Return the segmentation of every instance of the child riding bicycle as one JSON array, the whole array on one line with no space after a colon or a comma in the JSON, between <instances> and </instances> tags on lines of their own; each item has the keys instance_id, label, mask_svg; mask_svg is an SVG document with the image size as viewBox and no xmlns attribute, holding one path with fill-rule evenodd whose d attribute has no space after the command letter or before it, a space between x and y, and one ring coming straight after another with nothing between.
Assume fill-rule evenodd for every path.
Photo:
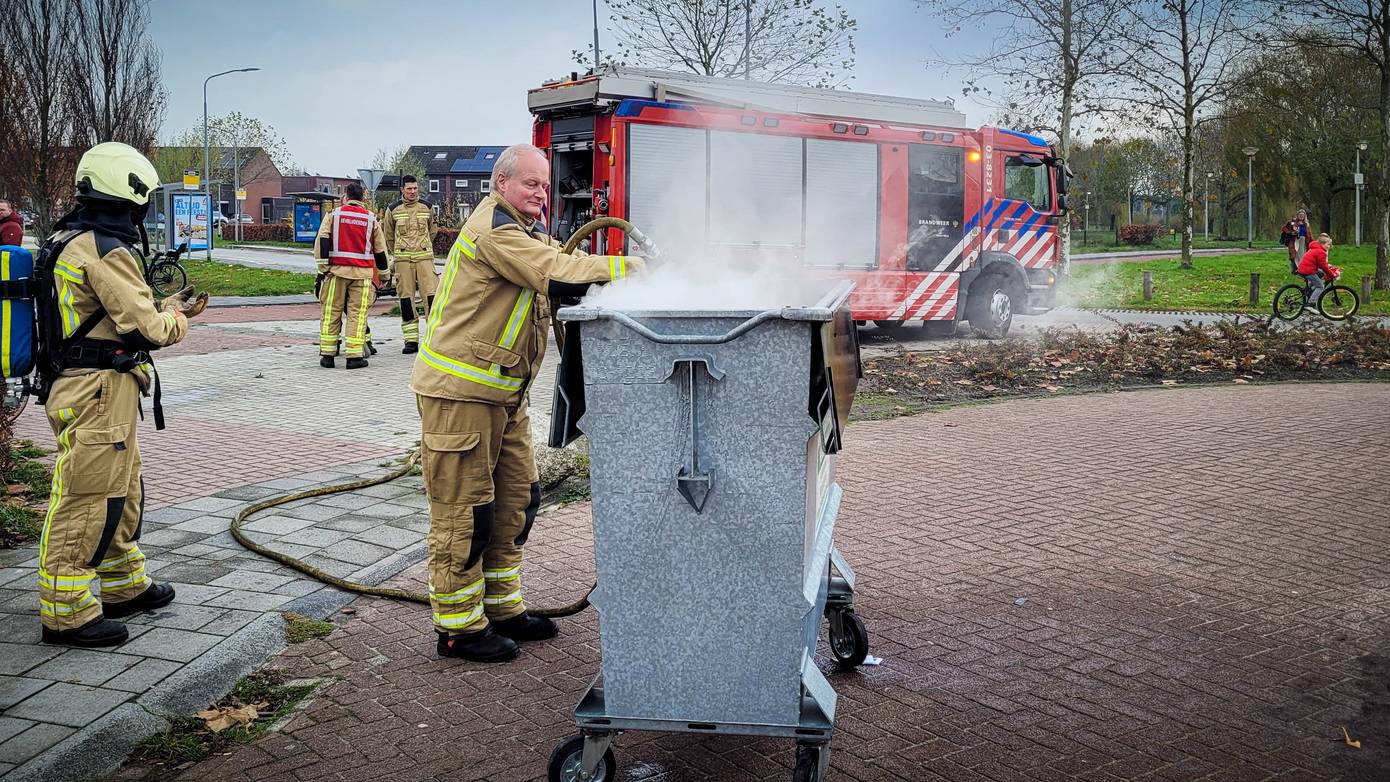
<instances>
[{"instance_id":1,"label":"child riding bicycle","mask_svg":"<svg viewBox=\"0 0 1390 782\"><path fill-rule=\"evenodd\" d=\"M1310 286L1307 302L1310 306L1315 306L1325 287L1323 280L1324 275L1329 282L1340 276L1341 271L1338 267L1330 266L1328 262L1328 254L1334 242L1328 233L1321 233L1316 240L1310 242L1308 250L1304 253L1297 266L1297 273L1305 278Z\"/></svg>"}]
</instances>

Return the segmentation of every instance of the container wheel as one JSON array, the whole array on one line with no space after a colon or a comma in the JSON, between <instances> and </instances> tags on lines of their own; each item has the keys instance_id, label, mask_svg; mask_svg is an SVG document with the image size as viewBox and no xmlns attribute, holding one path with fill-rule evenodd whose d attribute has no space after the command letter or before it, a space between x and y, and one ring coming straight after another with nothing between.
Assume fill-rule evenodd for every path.
<instances>
[{"instance_id":1,"label":"container wheel","mask_svg":"<svg viewBox=\"0 0 1390 782\"><path fill-rule=\"evenodd\" d=\"M820 759L823 748L817 745L797 744L796 763L793 775L793 782L818 782L822 778L820 774Z\"/></svg>"},{"instance_id":2,"label":"container wheel","mask_svg":"<svg viewBox=\"0 0 1390 782\"><path fill-rule=\"evenodd\" d=\"M867 657L869 648L867 631L862 620L851 609L841 612L840 621L836 622L832 619L829 638L831 651L839 667L847 669L855 668L861 665ZM835 631L838 624L841 628L840 632Z\"/></svg>"},{"instance_id":3,"label":"container wheel","mask_svg":"<svg viewBox=\"0 0 1390 782\"><path fill-rule=\"evenodd\" d=\"M606 751L594 775L586 777L582 774L581 764L585 738L581 735L576 735L567 740L556 748L552 753L548 768L548 782L613 782L616 775L616 763L611 746Z\"/></svg>"}]
</instances>

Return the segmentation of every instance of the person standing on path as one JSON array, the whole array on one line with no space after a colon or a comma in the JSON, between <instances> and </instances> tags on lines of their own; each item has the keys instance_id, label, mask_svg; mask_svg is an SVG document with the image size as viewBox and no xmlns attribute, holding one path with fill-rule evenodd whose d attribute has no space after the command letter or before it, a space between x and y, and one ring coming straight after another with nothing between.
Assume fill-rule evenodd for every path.
<instances>
[{"instance_id":1,"label":"person standing on path","mask_svg":"<svg viewBox=\"0 0 1390 782\"><path fill-rule=\"evenodd\" d=\"M419 199L420 188L416 177L406 174L402 179L402 199L392 204L383 220L388 251L394 258L402 323L403 354L417 353L419 338L419 322L427 317L438 286L438 278L435 270L433 242L437 226L431 207ZM417 290L419 294L419 307L414 303Z\"/></svg>"},{"instance_id":2,"label":"person standing on path","mask_svg":"<svg viewBox=\"0 0 1390 782\"><path fill-rule=\"evenodd\" d=\"M364 202L365 190L361 182L351 182L343 190L348 201L323 219L317 236L315 256L317 260L322 308L320 339L321 367L334 368L341 335L349 370L367 367L366 351L368 309L372 300L372 282L374 274L387 268L386 241L376 216Z\"/></svg>"},{"instance_id":3,"label":"person standing on path","mask_svg":"<svg viewBox=\"0 0 1390 782\"><path fill-rule=\"evenodd\" d=\"M176 596L171 585L154 583L145 573L145 558L138 545L144 506L141 463L135 427L142 397L154 383L156 427L163 429L157 377L148 352L180 342L188 331L187 319L206 308L206 293L189 303L186 289L156 306L140 260L131 250L137 242L148 252L142 228L151 192L159 185L156 169L141 153L125 144L107 142L86 151L76 169L76 208L58 221L42 252L55 290L40 299L41 329L52 336L50 355L40 368L40 399L58 442L49 508L39 543L39 600L43 643L85 647L112 646L126 641L129 632L116 618L165 606ZM91 582L99 578L101 599L90 594Z\"/></svg>"},{"instance_id":4,"label":"person standing on path","mask_svg":"<svg viewBox=\"0 0 1390 782\"><path fill-rule=\"evenodd\" d=\"M410 381L421 412L423 470L430 511L428 587L439 655L492 663L516 658L519 642L551 638L558 632L553 620L529 615L522 598L520 571L523 550L540 504L540 488L532 441L526 393L541 365L551 318L548 297L583 295L591 284L619 279L646 266L642 258L563 253L538 224L547 204L551 170L545 153L527 143L506 148L497 159L489 194L467 220L451 250L437 301L430 311Z\"/></svg>"},{"instance_id":5,"label":"person standing on path","mask_svg":"<svg viewBox=\"0 0 1390 782\"><path fill-rule=\"evenodd\" d=\"M1306 210L1299 209L1291 220L1285 224L1281 232L1281 240L1285 243L1288 253L1291 273L1297 273L1299 262L1309 248L1310 230Z\"/></svg>"},{"instance_id":6,"label":"person standing on path","mask_svg":"<svg viewBox=\"0 0 1390 782\"><path fill-rule=\"evenodd\" d=\"M6 199L0 199L0 246L22 246L23 234L23 221L19 214L14 210L12 202Z\"/></svg>"}]
</instances>

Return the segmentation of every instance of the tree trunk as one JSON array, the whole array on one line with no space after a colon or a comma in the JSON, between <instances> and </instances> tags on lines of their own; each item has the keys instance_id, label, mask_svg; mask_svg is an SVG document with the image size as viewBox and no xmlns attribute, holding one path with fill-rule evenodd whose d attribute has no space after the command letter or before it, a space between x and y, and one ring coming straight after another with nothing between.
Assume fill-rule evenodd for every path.
<instances>
[{"instance_id":1,"label":"tree trunk","mask_svg":"<svg viewBox=\"0 0 1390 782\"><path fill-rule=\"evenodd\" d=\"M1063 82L1061 110L1059 129L1059 145L1058 154L1064 162L1070 159L1071 151L1071 117L1076 79L1075 75L1076 69L1072 55L1072 0L1062 0L1061 6L1062 42L1062 60L1065 71ZM1071 248L1070 241L1070 217L1065 215L1058 227L1060 274L1065 277L1070 275ZM1059 179L1065 176L1065 168L1058 168L1055 173Z\"/></svg>"},{"instance_id":2,"label":"tree trunk","mask_svg":"<svg viewBox=\"0 0 1390 782\"><path fill-rule=\"evenodd\" d=\"M1376 253L1375 288L1384 291L1390 291L1390 224L1390 30L1382 33L1381 44L1379 110L1380 120L1379 139L1381 155L1375 199L1376 214L1379 228Z\"/></svg>"},{"instance_id":3,"label":"tree trunk","mask_svg":"<svg viewBox=\"0 0 1390 782\"><path fill-rule=\"evenodd\" d=\"M1192 269L1192 202L1196 115L1194 100L1195 87L1190 58L1191 46L1189 36L1189 7L1183 4L1179 13L1181 32L1184 85L1184 122L1182 142L1183 163L1182 186L1182 213L1181 268Z\"/></svg>"}]
</instances>

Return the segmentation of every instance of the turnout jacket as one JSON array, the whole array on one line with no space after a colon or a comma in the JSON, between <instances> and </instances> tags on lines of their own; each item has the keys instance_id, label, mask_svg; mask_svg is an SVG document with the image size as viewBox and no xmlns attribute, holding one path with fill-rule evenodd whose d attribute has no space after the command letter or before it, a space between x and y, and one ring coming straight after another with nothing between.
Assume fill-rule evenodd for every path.
<instances>
[{"instance_id":1,"label":"turnout jacket","mask_svg":"<svg viewBox=\"0 0 1390 782\"><path fill-rule=\"evenodd\" d=\"M372 279L379 270L386 270L386 244L380 221L373 219L371 233L367 238L366 247L375 257L375 270L370 263L365 266L355 266L336 264L330 264L329 257L334 240L333 226L336 209L323 217L315 242L315 254L319 274L330 273L346 279ZM370 207L360 201L348 200L343 206L353 206L370 212Z\"/></svg>"},{"instance_id":2,"label":"turnout jacket","mask_svg":"<svg viewBox=\"0 0 1390 782\"><path fill-rule=\"evenodd\" d=\"M411 390L423 396L513 406L521 404L523 394L541 365L551 318L548 296L583 296L590 284L624 278L628 267L624 256L593 256L580 251L570 254L560 253L559 244L497 195L489 195L468 218L450 252L440 288L428 318L411 379Z\"/></svg>"},{"instance_id":3,"label":"turnout jacket","mask_svg":"<svg viewBox=\"0 0 1390 782\"><path fill-rule=\"evenodd\" d=\"M91 230L74 237L64 248L54 265L54 281L63 336L69 337L102 306L107 315L90 330L85 339L120 343L133 351L150 351L177 343L185 337L188 327L186 317L159 310L144 276L142 263L123 241ZM143 364L133 371L142 389L149 387L149 367ZM98 371L93 369L67 369L63 375L83 374Z\"/></svg>"},{"instance_id":4,"label":"turnout jacket","mask_svg":"<svg viewBox=\"0 0 1390 782\"><path fill-rule=\"evenodd\" d=\"M417 199L413 204L400 200L392 204L382 221L384 229L387 250L399 261L434 260L433 240L437 226L432 209L422 200Z\"/></svg>"}]
</instances>

